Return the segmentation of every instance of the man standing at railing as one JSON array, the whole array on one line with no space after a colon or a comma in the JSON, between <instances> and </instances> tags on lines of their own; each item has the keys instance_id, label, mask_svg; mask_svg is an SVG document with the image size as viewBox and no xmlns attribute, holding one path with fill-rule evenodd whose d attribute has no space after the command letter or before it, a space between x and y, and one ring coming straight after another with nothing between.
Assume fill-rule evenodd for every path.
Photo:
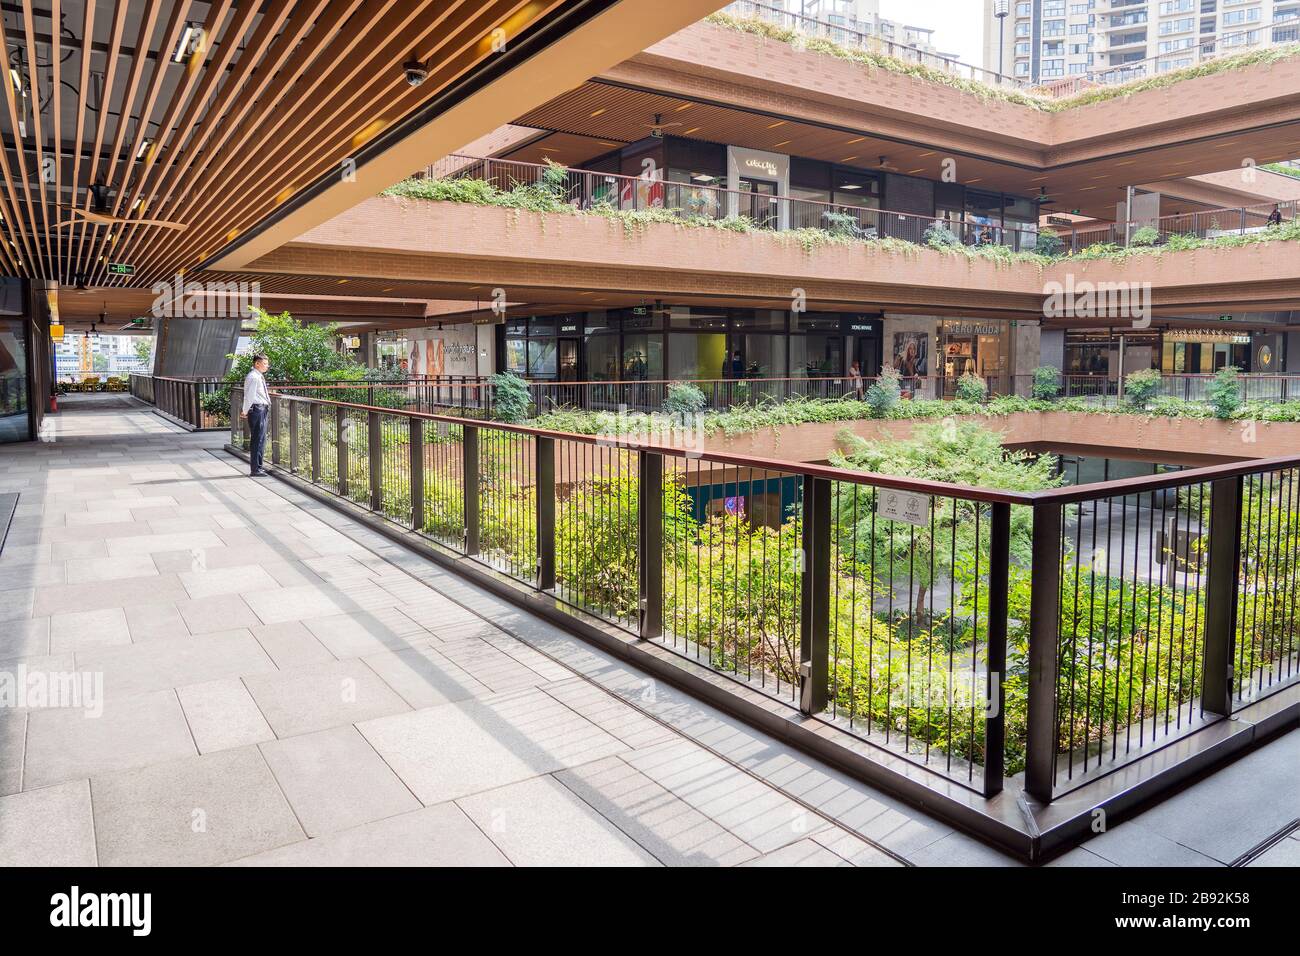
<instances>
[{"instance_id":1,"label":"man standing at railing","mask_svg":"<svg viewBox=\"0 0 1300 956\"><path fill-rule=\"evenodd\" d=\"M262 466L270 403L269 394L264 376L269 366L269 359L263 354L254 355L253 366L244 381L241 417L248 420L250 435L249 455L251 476L258 477L267 475Z\"/></svg>"}]
</instances>

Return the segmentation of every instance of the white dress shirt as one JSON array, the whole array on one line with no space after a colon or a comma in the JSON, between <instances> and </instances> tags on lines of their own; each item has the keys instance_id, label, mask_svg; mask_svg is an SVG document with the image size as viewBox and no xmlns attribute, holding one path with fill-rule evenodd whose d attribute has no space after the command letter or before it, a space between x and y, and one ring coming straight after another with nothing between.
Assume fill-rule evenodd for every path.
<instances>
[{"instance_id":1,"label":"white dress shirt","mask_svg":"<svg viewBox=\"0 0 1300 956\"><path fill-rule=\"evenodd\" d=\"M264 376L255 368L247 374L243 384L243 395L242 414L247 415L251 407L256 404L270 406L270 400Z\"/></svg>"}]
</instances>

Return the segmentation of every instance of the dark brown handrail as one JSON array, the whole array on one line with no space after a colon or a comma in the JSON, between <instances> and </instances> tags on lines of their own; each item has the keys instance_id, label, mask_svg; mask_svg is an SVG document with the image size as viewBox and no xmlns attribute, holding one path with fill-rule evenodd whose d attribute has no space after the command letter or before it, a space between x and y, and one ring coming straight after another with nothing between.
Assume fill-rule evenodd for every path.
<instances>
[{"instance_id":1,"label":"dark brown handrail","mask_svg":"<svg viewBox=\"0 0 1300 956\"><path fill-rule=\"evenodd\" d=\"M1143 493L1300 466L1300 454L1188 469L1163 475L1141 476L1038 491L1015 491L960 485L814 464L715 451L698 452L621 437L609 438L501 422L471 421L458 417L284 394L274 390L270 393L285 399L416 418L450 425L487 428L528 436L563 440L593 445L623 446L671 457L706 461L718 464L747 467L858 484L868 484L908 491L985 502L1030 506L1049 504L1064 504Z\"/></svg>"}]
</instances>

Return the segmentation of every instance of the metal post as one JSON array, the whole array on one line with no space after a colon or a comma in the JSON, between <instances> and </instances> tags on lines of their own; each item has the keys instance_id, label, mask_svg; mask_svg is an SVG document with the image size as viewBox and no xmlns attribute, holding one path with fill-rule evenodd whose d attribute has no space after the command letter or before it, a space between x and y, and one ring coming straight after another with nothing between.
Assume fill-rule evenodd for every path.
<instances>
[{"instance_id":1,"label":"metal post","mask_svg":"<svg viewBox=\"0 0 1300 956\"><path fill-rule=\"evenodd\" d=\"M384 509L383 492L383 452L382 427L380 413L372 411L367 414L368 460L370 495L370 507L373 512L382 513Z\"/></svg>"},{"instance_id":2,"label":"metal post","mask_svg":"<svg viewBox=\"0 0 1300 956\"><path fill-rule=\"evenodd\" d=\"M1211 485L1211 497L1202 690L1202 707L1205 712L1227 716L1232 713L1237 613L1237 589L1241 557L1241 529L1243 494L1243 477L1215 480Z\"/></svg>"},{"instance_id":3,"label":"metal post","mask_svg":"<svg viewBox=\"0 0 1300 956\"><path fill-rule=\"evenodd\" d=\"M638 634L643 639L660 637L662 633L663 599L663 456L641 450L638 457L638 556L640 617Z\"/></svg>"},{"instance_id":4,"label":"metal post","mask_svg":"<svg viewBox=\"0 0 1300 956\"><path fill-rule=\"evenodd\" d=\"M991 796L1002 791L1004 775L1005 733L1005 691L1010 550L1010 504L995 502L992 506L990 537L990 558L988 586L987 664L986 684L984 795Z\"/></svg>"},{"instance_id":5,"label":"metal post","mask_svg":"<svg viewBox=\"0 0 1300 956\"><path fill-rule=\"evenodd\" d=\"M281 400L277 397L271 397L271 402L269 418L271 457L272 464L278 466L282 464L282 449L280 439L280 429L282 414Z\"/></svg>"},{"instance_id":6,"label":"metal post","mask_svg":"<svg viewBox=\"0 0 1300 956\"><path fill-rule=\"evenodd\" d=\"M337 491L340 496L347 497L349 485L349 478L348 474L350 441L348 435L349 430L346 409L342 406L335 406L337 473Z\"/></svg>"},{"instance_id":7,"label":"metal post","mask_svg":"<svg viewBox=\"0 0 1300 956\"><path fill-rule=\"evenodd\" d=\"M408 420L409 432L409 453L410 494L412 507L410 519L412 528L417 531L422 531L424 527L424 443L423 420L413 417Z\"/></svg>"},{"instance_id":8,"label":"metal post","mask_svg":"<svg viewBox=\"0 0 1300 956\"><path fill-rule=\"evenodd\" d=\"M289 468L291 473L297 473L299 464L299 403L295 401L289 401Z\"/></svg>"},{"instance_id":9,"label":"metal post","mask_svg":"<svg viewBox=\"0 0 1300 956\"><path fill-rule=\"evenodd\" d=\"M535 449L537 556L537 588L543 591L553 590L556 585L556 554L555 439L540 437L534 439Z\"/></svg>"},{"instance_id":10,"label":"metal post","mask_svg":"<svg viewBox=\"0 0 1300 956\"><path fill-rule=\"evenodd\" d=\"M477 426L463 425L462 430L462 459L464 530L464 551L466 555L478 555L480 548L479 498L479 430Z\"/></svg>"},{"instance_id":11,"label":"metal post","mask_svg":"<svg viewBox=\"0 0 1300 956\"><path fill-rule=\"evenodd\" d=\"M804 477L801 534L803 568L801 577L800 710L807 714L817 713L826 707L829 697L829 632L831 509L831 484L829 479Z\"/></svg>"},{"instance_id":12,"label":"metal post","mask_svg":"<svg viewBox=\"0 0 1300 956\"><path fill-rule=\"evenodd\" d=\"M1062 505L1048 503L1034 506L1033 519L1028 690L1025 791L1044 803L1050 803L1053 794L1054 770L1058 742L1055 724L1059 627Z\"/></svg>"},{"instance_id":13,"label":"metal post","mask_svg":"<svg viewBox=\"0 0 1300 956\"><path fill-rule=\"evenodd\" d=\"M310 475L312 483L319 483L321 476L321 406L314 402L310 405Z\"/></svg>"}]
</instances>

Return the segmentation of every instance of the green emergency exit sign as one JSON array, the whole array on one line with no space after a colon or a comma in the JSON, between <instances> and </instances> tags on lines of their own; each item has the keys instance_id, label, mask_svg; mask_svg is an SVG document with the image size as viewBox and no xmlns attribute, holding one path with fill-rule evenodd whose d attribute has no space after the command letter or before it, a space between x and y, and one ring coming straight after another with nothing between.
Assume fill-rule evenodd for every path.
<instances>
[{"instance_id":1,"label":"green emergency exit sign","mask_svg":"<svg viewBox=\"0 0 1300 956\"><path fill-rule=\"evenodd\" d=\"M109 274L114 275L121 275L126 276L133 275L134 271L134 265L126 263L110 263L108 267Z\"/></svg>"}]
</instances>

